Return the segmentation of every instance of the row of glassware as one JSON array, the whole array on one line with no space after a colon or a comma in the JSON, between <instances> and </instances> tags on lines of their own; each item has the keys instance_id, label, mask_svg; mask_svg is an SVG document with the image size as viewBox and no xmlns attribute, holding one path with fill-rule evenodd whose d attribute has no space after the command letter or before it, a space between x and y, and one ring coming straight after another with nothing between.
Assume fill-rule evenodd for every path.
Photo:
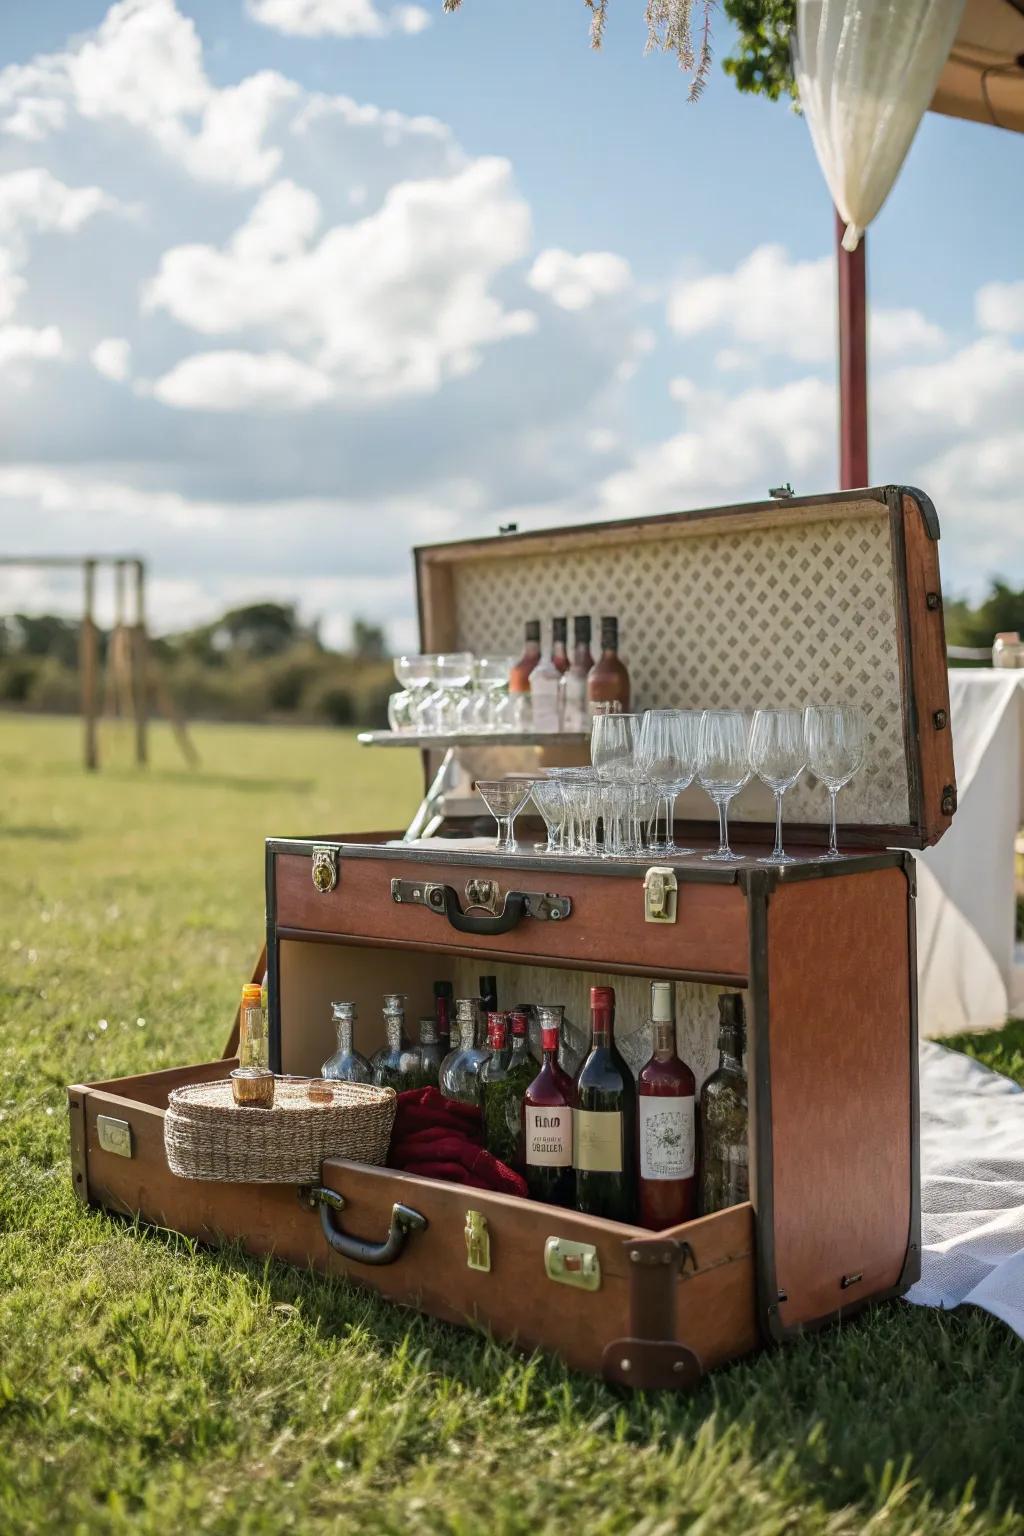
<instances>
[{"instance_id":1,"label":"row of glassware","mask_svg":"<svg viewBox=\"0 0 1024 1536\"><path fill-rule=\"evenodd\" d=\"M509 674L519 658L508 655L475 656L467 652L438 654L404 655L394 658L394 672L403 690L391 695L388 702L388 721L391 732L416 735L448 735L527 731L529 727L529 694L508 694Z\"/></svg>"},{"instance_id":2,"label":"row of glassware","mask_svg":"<svg viewBox=\"0 0 1024 1536\"><path fill-rule=\"evenodd\" d=\"M619 713L593 719L590 767L549 768L542 774L478 781L476 787L498 825L497 851L516 852L515 819L531 799L547 827L546 853L627 858L694 853L674 841L674 808L677 797L696 780L711 798L719 814L719 848L703 855L708 862L729 862L741 859L729 846L728 814L731 801L755 775L776 797L776 833L773 851L757 861L777 866L795 861L782 849L783 797L808 769L829 792L830 838L823 860L843 858L836 844L836 796L863 765L867 740L867 723L860 709L842 704L803 708L764 708L751 714L731 709L688 710L682 709L647 710L643 715Z\"/></svg>"}]
</instances>

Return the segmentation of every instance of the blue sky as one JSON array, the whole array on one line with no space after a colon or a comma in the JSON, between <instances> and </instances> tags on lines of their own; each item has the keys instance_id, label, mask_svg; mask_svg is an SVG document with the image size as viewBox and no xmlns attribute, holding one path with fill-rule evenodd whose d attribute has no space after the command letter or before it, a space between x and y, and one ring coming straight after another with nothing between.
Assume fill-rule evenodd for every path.
<instances>
[{"instance_id":1,"label":"blue sky","mask_svg":"<svg viewBox=\"0 0 1024 1536\"><path fill-rule=\"evenodd\" d=\"M583 0L465 0L458 14L376 0L81 0L49 2L0 14L0 357L8 365L0 453L0 545L10 551L137 549L152 559L157 627L192 621L249 596L295 597L340 640L357 612L385 618L396 642L411 640L410 543L491 529L511 515L530 525L744 499L787 477L803 492L836 485L829 202L804 123L784 106L741 97L717 65L701 103L691 106L674 60L645 54L640 0L613 0L603 52L589 50ZM946 586L976 592L995 569L1024 581L1023 265L1019 198L1024 138L928 115L868 244L874 320L872 479L914 481L933 491L943 523ZM10 573L0 585L0 607L73 603L72 589L37 574Z\"/></svg>"}]
</instances>

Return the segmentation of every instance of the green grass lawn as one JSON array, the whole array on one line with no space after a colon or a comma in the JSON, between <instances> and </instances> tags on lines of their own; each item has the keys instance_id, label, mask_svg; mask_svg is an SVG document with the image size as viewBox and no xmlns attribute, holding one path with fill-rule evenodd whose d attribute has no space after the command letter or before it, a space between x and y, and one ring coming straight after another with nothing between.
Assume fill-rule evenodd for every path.
<instances>
[{"instance_id":1,"label":"green grass lawn","mask_svg":"<svg viewBox=\"0 0 1024 1536\"><path fill-rule=\"evenodd\" d=\"M141 774L129 765L127 732L107 729L103 772L84 776L72 721L0 719L0 1532L276 1532L531 1533L559 1532L783 1536L787 1534L1024 1532L1024 1344L999 1322L970 1309L947 1316L894 1303L859 1321L716 1374L691 1397L620 1397L592 1380L376 1302L352 1287L134 1228L74 1202L66 1152L65 1085L219 1055L239 992L260 947L264 835L327 833L403 822L418 798L416 754L365 754L344 733L208 726L194 730L204 765L195 775L182 768L167 732L154 730L152 769ZM1024 1078L1021 1029L970 1042L974 1054Z\"/></svg>"}]
</instances>

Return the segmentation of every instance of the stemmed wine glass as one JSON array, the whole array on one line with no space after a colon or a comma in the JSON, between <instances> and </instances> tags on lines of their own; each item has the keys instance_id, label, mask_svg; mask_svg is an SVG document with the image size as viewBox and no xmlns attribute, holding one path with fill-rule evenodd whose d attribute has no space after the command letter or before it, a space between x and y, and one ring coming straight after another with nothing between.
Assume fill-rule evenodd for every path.
<instances>
[{"instance_id":1,"label":"stemmed wine glass","mask_svg":"<svg viewBox=\"0 0 1024 1536\"><path fill-rule=\"evenodd\" d=\"M866 749L867 723L862 711L853 705L807 706L804 715L806 738L807 761L811 770L826 786L830 799L830 836L828 850L818 857L820 862L845 858L837 846L837 814L836 805L838 792L851 780L863 764Z\"/></svg>"},{"instance_id":2,"label":"stemmed wine glass","mask_svg":"<svg viewBox=\"0 0 1024 1536\"><path fill-rule=\"evenodd\" d=\"M637 714L616 713L596 716L592 719L591 740L591 760L595 773L602 779L631 780L636 772L636 750L640 718Z\"/></svg>"},{"instance_id":3,"label":"stemmed wine glass","mask_svg":"<svg viewBox=\"0 0 1024 1536\"><path fill-rule=\"evenodd\" d=\"M719 812L720 842L717 850L704 855L706 861L729 862L740 861L741 857L730 850L728 838L728 808L731 801L747 782L752 772L749 757L750 721L741 710L707 710L700 723L697 759L697 776L702 786L713 800Z\"/></svg>"},{"instance_id":4,"label":"stemmed wine glass","mask_svg":"<svg viewBox=\"0 0 1024 1536\"><path fill-rule=\"evenodd\" d=\"M510 655L485 654L476 659L476 685L482 692L485 702L481 718L482 729L489 731L498 731L502 724L498 717L498 712L502 704L510 673L518 658Z\"/></svg>"},{"instance_id":5,"label":"stemmed wine glass","mask_svg":"<svg viewBox=\"0 0 1024 1536\"><path fill-rule=\"evenodd\" d=\"M438 687L421 707L420 716L428 732L440 735L450 735L458 730L458 708L473 674L474 658L470 652L440 654L435 659L435 675Z\"/></svg>"},{"instance_id":6,"label":"stemmed wine glass","mask_svg":"<svg viewBox=\"0 0 1024 1536\"><path fill-rule=\"evenodd\" d=\"M784 851L782 845L783 796L796 782L805 768L807 760L803 710L788 708L769 708L756 710L752 723L750 741L750 764L762 782L774 792L776 807L775 847L770 855L761 858L756 862L772 865L781 865L798 862Z\"/></svg>"},{"instance_id":7,"label":"stemmed wine glass","mask_svg":"<svg viewBox=\"0 0 1024 1536\"><path fill-rule=\"evenodd\" d=\"M488 781L476 781L476 788L498 825L498 834L495 846L496 850L503 853L513 853L517 851L517 845L514 835L514 820L532 794L534 781L528 777Z\"/></svg>"},{"instance_id":8,"label":"stemmed wine glass","mask_svg":"<svg viewBox=\"0 0 1024 1536\"><path fill-rule=\"evenodd\" d=\"M533 799L545 824L547 835L546 845L542 847L538 846L540 851L550 854L560 853L566 814L566 808L562 782L558 778L549 778L539 779L532 786Z\"/></svg>"},{"instance_id":9,"label":"stemmed wine glass","mask_svg":"<svg viewBox=\"0 0 1024 1536\"><path fill-rule=\"evenodd\" d=\"M674 839L674 810L676 798L690 785L696 772L699 734L702 717L701 711L668 709L645 711L641 724L637 748L637 762L641 777L656 787L665 817L665 837L662 843L652 842L649 852L657 853L687 854L695 850L676 847Z\"/></svg>"}]
</instances>

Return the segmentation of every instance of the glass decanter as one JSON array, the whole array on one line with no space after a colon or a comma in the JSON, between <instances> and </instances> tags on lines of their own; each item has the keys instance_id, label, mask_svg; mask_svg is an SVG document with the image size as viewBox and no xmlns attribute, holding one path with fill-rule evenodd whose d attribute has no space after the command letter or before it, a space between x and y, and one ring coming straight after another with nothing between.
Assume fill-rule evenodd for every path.
<instances>
[{"instance_id":1,"label":"glass decanter","mask_svg":"<svg viewBox=\"0 0 1024 1536\"><path fill-rule=\"evenodd\" d=\"M357 1016L356 1004L347 1000L331 1003L332 1018L336 1030L337 1050L322 1066L321 1075L324 1079L366 1083L372 1083L374 1074L371 1064L363 1055L354 1049L354 1027Z\"/></svg>"},{"instance_id":2,"label":"glass decanter","mask_svg":"<svg viewBox=\"0 0 1024 1536\"><path fill-rule=\"evenodd\" d=\"M489 1052L476 1046L476 1036L479 998L464 998L456 1001L456 1022L457 1044L441 1063L439 1071L439 1088L447 1098L480 1106L480 1089L479 1072Z\"/></svg>"},{"instance_id":3,"label":"glass decanter","mask_svg":"<svg viewBox=\"0 0 1024 1536\"><path fill-rule=\"evenodd\" d=\"M388 994L384 996L383 1009L387 1044L373 1056L373 1082L379 1086L389 1086L400 1092L407 1088L417 1086L419 1067L418 1051L406 1042L404 1032L404 1010L406 998L404 994Z\"/></svg>"}]
</instances>

